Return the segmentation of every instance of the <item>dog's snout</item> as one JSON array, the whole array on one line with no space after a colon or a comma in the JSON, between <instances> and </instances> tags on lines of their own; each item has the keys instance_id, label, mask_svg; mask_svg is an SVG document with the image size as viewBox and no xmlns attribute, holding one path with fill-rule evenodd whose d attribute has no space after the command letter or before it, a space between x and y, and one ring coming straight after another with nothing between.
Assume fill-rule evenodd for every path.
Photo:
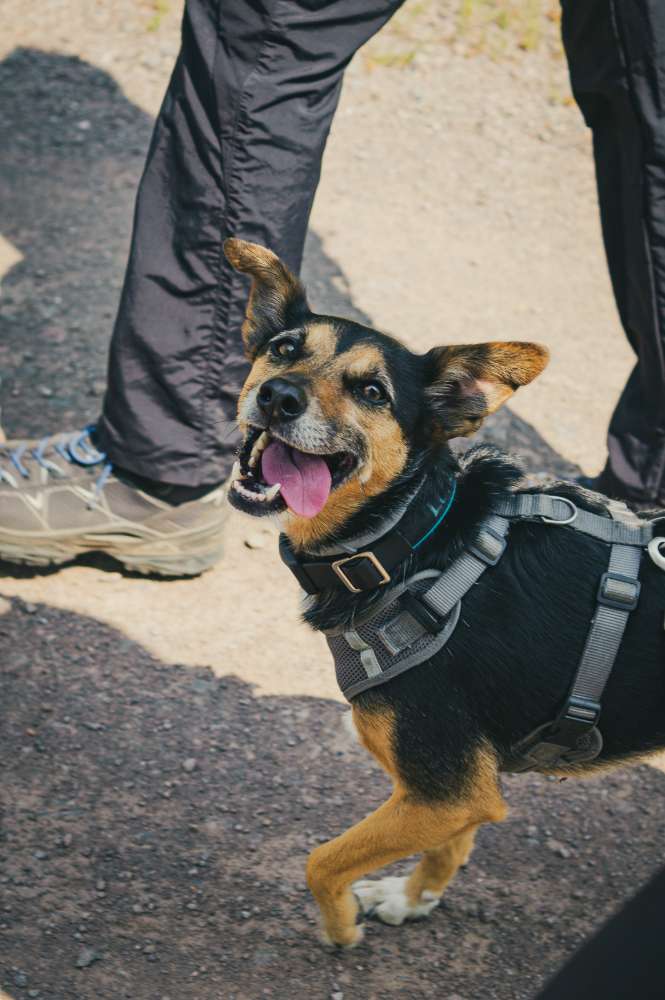
<instances>
[{"instance_id":1,"label":"dog's snout","mask_svg":"<svg viewBox=\"0 0 665 1000\"><path fill-rule=\"evenodd\" d=\"M292 420L299 416L305 411L307 404L307 397L303 388L287 379L277 377L268 380L260 387L257 397L258 406L268 419Z\"/></svg>"}]
</instances>

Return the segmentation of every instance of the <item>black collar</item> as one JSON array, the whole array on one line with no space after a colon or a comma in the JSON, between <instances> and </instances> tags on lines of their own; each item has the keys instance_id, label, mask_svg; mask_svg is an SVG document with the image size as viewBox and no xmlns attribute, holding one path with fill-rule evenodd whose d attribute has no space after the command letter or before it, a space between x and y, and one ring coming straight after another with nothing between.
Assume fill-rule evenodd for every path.
<instances>
[{"instance_id":1,"label":"black collar","mask_svg":"<svg viewBox=\"0 0 665 1000\"><path fill-rule=\"evenodd\" d=\"M417 516L405 517L410 511L411 505L400 519L397 526L360 551L346 555L341 552L325 559L313 560L296 556L286 535L280 535L279 548L280 557L307 593L314 595L326 590L344 588L353 593L363 592L389 583L394 569L411 556L434 533L450 511L456 492L456 479L451 476L446 493L433 504L425 504Z\"/></svg>"}]
</instances>

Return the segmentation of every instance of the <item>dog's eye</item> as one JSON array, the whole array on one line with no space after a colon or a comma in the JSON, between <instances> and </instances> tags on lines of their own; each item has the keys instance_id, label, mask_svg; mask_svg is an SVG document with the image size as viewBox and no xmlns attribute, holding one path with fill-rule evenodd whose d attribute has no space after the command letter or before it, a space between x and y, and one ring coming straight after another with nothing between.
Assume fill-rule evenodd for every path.
<instances>
[{"instance_id":1,"label":"dog's eye","mask_svg":"<svg viewBox=\"0 0 665 1000\"><path fill-rule=\"evenodd\" d=\"M299 342L293 338L287 337L275 342L271 344L271 351L274 356L279 358L288 360L296 357L299 351Z\"/></svg>"},{"instance_id":2,"label":"dog's eye","mask_svg":"<svg viewBox=\"0 0 665 1000\"><path fill-rule=\"evenodd\" d=\"M364 401L374 405L384 404L388 398L387 393L383 385L379 381L372 380L359 385L357 390L360 396Z\"/></svg>"}]
</instances>

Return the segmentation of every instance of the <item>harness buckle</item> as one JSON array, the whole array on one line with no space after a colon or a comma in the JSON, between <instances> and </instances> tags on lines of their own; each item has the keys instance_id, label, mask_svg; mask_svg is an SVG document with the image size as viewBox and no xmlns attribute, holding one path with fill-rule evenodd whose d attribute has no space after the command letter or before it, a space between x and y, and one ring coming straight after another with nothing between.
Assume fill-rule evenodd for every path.
<instances>
[{"instance_id":1,"label":"harness buckle","mask_svg":"<svg viewBox=\"0 0 665 1000\"><path fill-rule=\"evenodd\" d=\"M332 562L331 567L337 576L351 593L358 593L376 586L382 586L390 582L390 574L372 551L365 551ZM360 586L356 585L349 574L356 571L360 576L356 579ZM346 572L342 567L347 566ZM368 563L363 563L364 559Z\"/></svg>"},{"instance_id":2,"label":"harness buckle","mask_svg":"<svg viewBox=\"0 0 665 1000\"><path fill-rule=\"evenodd\" d=\"M472 543L467 545L468 551L478 559L489 566L494 566L499 562L507 546L507 537L495 531L491 528L483 527Z\"/></svg>"},{"instance_id":3,"label":"harness buckle","mask_svg":"<svg viewBox=\"0 0 665 1000\"><path fill-rule=\"evenodd\" d=\"M556 742L574 749L580 737L584 736L589 730L595 727L599 719L601 711L601 704L595 701L577 696L571 696L568 701L562 713L554 723L552 727L550 736Z\"/></svg>"},{"instance_id":4,"label":"harness buckle","mask_svg":"<svg viewBox=\"0 0 665 1000\"><path fill-rule=\"evenodd\" d=\"M641 582L632 577L612 572L605 572L601 577L598 589L597 600L599 604L623 611L632 611L637 607L641 589Z\"/></svg>"},{"instance_id":5,"label":"harness buckle","mask_svg":"<svg viewBox=\"0 0 665 1000\"><path fill-rule=\"evenodd\" d=\"M552 494L546 494L551 500L558 500L564 503L570 511L569 515L563 518L553 518L545 515L541 515L541 520L543 523L563 526L573 523L576 519L578 515L578 509L571 499L565 497Z\"/></svg>"}]
</instances>

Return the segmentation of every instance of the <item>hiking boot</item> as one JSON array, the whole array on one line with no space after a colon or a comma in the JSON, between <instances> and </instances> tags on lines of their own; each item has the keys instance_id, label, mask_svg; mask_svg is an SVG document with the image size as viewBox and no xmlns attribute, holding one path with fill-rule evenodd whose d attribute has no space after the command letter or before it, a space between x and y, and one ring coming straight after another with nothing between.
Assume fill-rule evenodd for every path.
<instances>
[{"instance_id":1,"label":"hiking boot","mask_svg":"<svg viewBox=\"0 0 665 1000\"><path fill-rule=\"evenodd\" d=\"M225 486L192 490L139 481L112 466L94 442L94 426L82 431L46 437L38 441L10 441L0 444L0 559L32 565L62 564L84 553L99 552L108 554L133 571L171 576L196 575L213 566L222 555L222 528L229 511Z\"/></svg>"}]
</instances>

